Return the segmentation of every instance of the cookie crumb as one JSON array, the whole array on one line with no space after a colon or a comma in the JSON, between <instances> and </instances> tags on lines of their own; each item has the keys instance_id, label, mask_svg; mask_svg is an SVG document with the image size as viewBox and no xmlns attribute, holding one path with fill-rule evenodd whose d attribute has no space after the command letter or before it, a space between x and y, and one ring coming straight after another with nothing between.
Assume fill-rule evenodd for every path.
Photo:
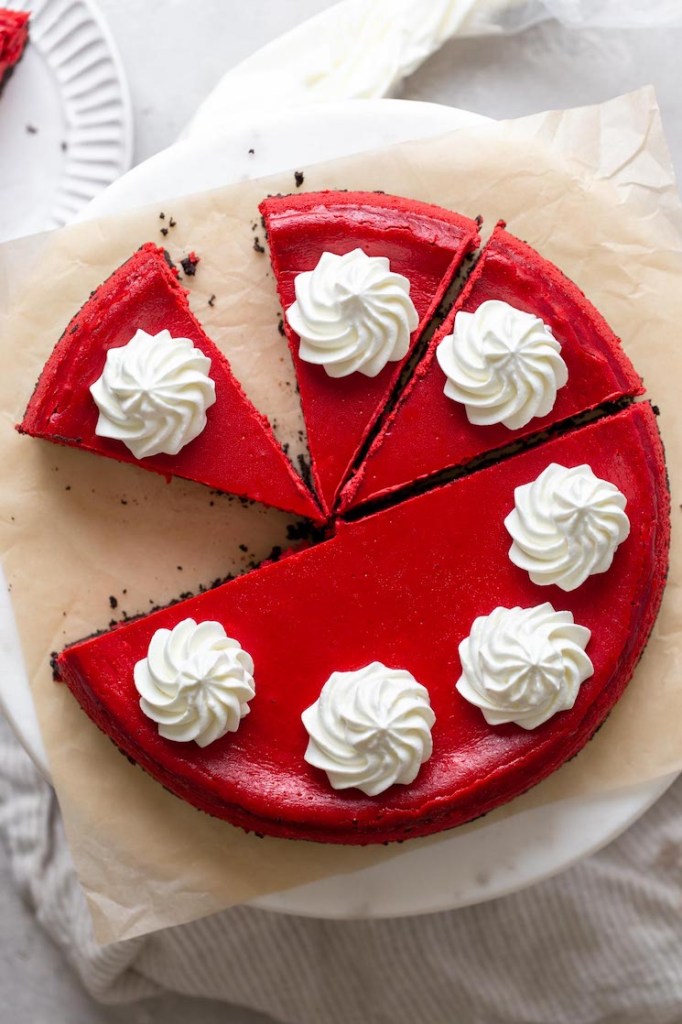
<instances>
[{"instance_id":1,"label":"cookie crumb","mask_svg":"<svg viewBox=\"0 0 682 1024\"><path fill-rule=\"evenodd\" d=\"M195 276L197 264L200 262L200 258L192 251L187 256L180 260L180 263L186 276Z\"/></svg>"},{"instance_id":2,"label":"cookie crumb","mask_svg":"<svg viewBox=\"0 0 682 1024\"><path fill-rule=\"evenodd\" d=\"M118 607L118 602L117 598L113 595L109 595L109 604L111 609L114 610Z\"/></svg>"},{"instance_id":3,"label":"cookie crumb","mask_svg":"<svg viewBox=\"0 0 682 1024\"><path fill-rule=\"evenodd\" d=\"M295 171L294 174L295 183L297 188L301 187L304 181L304 173L301 171Z\"/></svg>"},{"instance_id":4,"label":"cookie crumb","mask_svg":"<svg viewBox=\"0 0 682 1024\"><path fill-rule=\"evenodd\" d=\"M161 233L164 237L168 235L168 233L169 229L167 227L163 227L159 230L161 230Z\"/></svg>"},{"instance_id":5,"label":"cookie crumb","mask_svg":"<svg viewBox=\"0 0 682 1024\"><path fill-rule=\"evenodd\" d=\"M248 150L248 154L250 155L254 155L255 153L255 149L253 148L249 148Z\"/></svg>"},{"instance_id":6,"label":"cookie crumb","mask_svg":"<svg viewBox=\"0 0 682 1024\"><path fill-rule=\"evenodd\" d=\"M260 243L258 235L253 240L253 247L254 251L260 254L265 253L265 247Z\"/></svg>"},{"instance_id":7,"label":"cookie crumb","mask_svg":"<svg viewBox=\"0 0 682 1024\"><path fill-rule=\"evenodd\" d=\"M38 133L38 128L32 124L27 124L26 127L26 132L33 135Z\"/></svg>"},{"instance_id":8,"label":"cookie crumb","mask_svg":"<svg viewBox=\"0 0 682 1024\"><path fill-rule=\"evenodd\" d=\"M208 306L210 307L214 307L216 298L216 294L211 294L211 295L208 300Z\"/></svg>"}]
</instances>

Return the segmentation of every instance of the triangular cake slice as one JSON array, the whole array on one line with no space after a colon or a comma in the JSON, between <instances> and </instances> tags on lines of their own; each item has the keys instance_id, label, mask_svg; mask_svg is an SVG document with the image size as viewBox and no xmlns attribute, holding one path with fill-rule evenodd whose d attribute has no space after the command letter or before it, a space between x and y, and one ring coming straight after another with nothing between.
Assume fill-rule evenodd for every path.
<instances>
[{"instance_id":1,"label":"triangular cake slice","mask_svg":"<svg viewBox=\"0 0 682 1024\"><path fill-rule=\"evenodd\" d=\"M361 446L392 391L400 373L466 255L478 245L477 225L474 221L436 206L384 194L356 192L324 192L267 198L261 205L278 292L284 312L284 325L295 366L318 496L327 511L332 511L338 493ZM290 322L286 312L296 301L297 276L315 270L324 254L345 255L359 249L366 257L387 257L392 275L400 275L409 281L409 297L416 312L405 330L405 351L401 358L389 361L373 377L358 369L340 377L329 375L325 366L302 358L301 338ZM382 304L378 286L367 296L365 334L359 341L374 344L384 331L389 336L402 313ZM331 304L313 313L322 332L330 332L338 293L332 294L334 282L320 282L321 296L313 289L310 299ZM359 340L349 337L342 324L332 323L351 350ZM362 291L355 278L347 287Z\"/></svg>"},{"instance_id":2,"label":"triangular cake slice","mask_svg":"<svg viewBox=\"0 0 682 1024\"><path fill-rule=\"evenodd\" d=\"M201 809L248 829L277 836L343 843L371 843L433 833L471 819L525 791L574 755L593 735L623 691L646 644L665 585L669 531L669 500L661 444L651 406L644 402L357 522L341 524L332 539L263 567L211 591L67 648L57 659L57 670L88 714L122 750L170 790ZM375 662L409 673L428 691L435 720L432 731L433 752L411 784L395 784L371 797L356 788L333 790L324 771L305 760L308 736L300 715L314 704L331 673L356 671ZM478 617L490 615L496 607L530 609L549 603L556 613L571 613L585 644L584 628L591 631L586 651L594 669L570 702L537 727L488 723L481 710L455 687L462 673L459 649ZM255 695L238 729L205 746L164 738L141 708L133 673L159 629L172 629L187 619L218 622L252 657ZM629 521L629 537L623 529L609 569L603 562L577 589L567 592L554 584L539 586L509 558L510 536L504 521L515 505L515 489L533 482L552 462L569 469L587 463L598 478L622 492ZM375 698L369 693L358 705L346 704L346 728L355 730ZM357 761L383 739L369 728L357 733ZM421 724L404 720L406 755ZM163 660L157 647L160 678L179 668ZM547 661L549 678L557 679L557 648ZM558 642L571 642L575 630L560 626ZM623 520L618 502L603 514ZM341 737L327 746L333 755L344 745ZM540 701L531 679L530 705ZM585 556L591 559L594 536L589 536ZM573 653L563 665L569 679Z\"/></svg>"},{"instance_id":3,"label":"triangular cake slice","mask_svg":"<svg viewBox=\"0 0 682 1024\"><path fill-rule=\"evenodd\" d=\"M184 477L216 489L319 520L320 511L278 443L266 418L252 405L233 374L226 358L208 337L190 309L187 294L162 248L148 242L120 267L93 294L68 325L41 374L19 429L27 434L114 458L164 475ZM206 423L201 431L175 454L165 453L137 457L122 439L97 433L99 411L89 387L102 375L109 350L125 347L139 330L153 337L167 330L173 340L186 339L210 361L208 375L215 385L215 400L206 411Z\"/></svg>"},{"instance_id":4,"label":"triangular cake slice","mask_svg":"<svg viewBox=\"0 0 682 1024\"><path fill-rule=\"evenodd\" d=\"M643 392L641 381L612 330L579 288L552 263L498 224L454 307L430 343L427 353L375 439L360 469L344 490L340 503L341 511L389 493L439 471L466 464L476 458L595 407ZM485 302L504 302L525 314L532 314L550 328L560 345L568 381L559 387L551 410L516 428L500 422L484 425L471 421L464 403L445 394L447 378L436 354L443 339L452 335L457 314L473 314ZM481 353L466 347L470 338L457 335L454 344L463 352L458 370L485 393L485 400L491 404L498 398L490 379L483 380L492 367L481 368ZM528 377L521 384L532 394L546 388L546 346L536 367L530 362ZM481 330L488 330L491 321L481 322ZM520 325L519 331L528 330L527 320ZM550 373L554 357L550 352Z\"/></svg>"},{"instance_id":5,"label":"triangular cake slice","mask_svg":"<svg viewBox=\"0 0 682 1024\"><path fill-rule=\"evenodd\" d=\"M28 33L29 13L0 8L0 91L14 68L22 56L28 39Z\"/></svg>"}]
</instances>

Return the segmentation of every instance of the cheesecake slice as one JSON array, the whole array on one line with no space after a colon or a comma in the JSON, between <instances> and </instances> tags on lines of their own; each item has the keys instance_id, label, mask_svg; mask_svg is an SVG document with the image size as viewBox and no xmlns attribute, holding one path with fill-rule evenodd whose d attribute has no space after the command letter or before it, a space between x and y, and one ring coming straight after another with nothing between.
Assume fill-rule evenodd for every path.
<instances>
[{"instance_id":1,"label":"cheesecake slice","mask_svg":"<svg viewBox=\"0 0 682 1024\"><path fill-rule=\"evenodd\" d=\"M18 429L23 433L137 465L168 477L176 476L319 521L319 507L280 447L266 418L253 406L233 374L228 361L205 332L189 308L188 295L163 249L147 242L94 292L68 325L43 370ZM132 362L123 362L124 350L131 353Z\"/></svg>"},{"instance_id":2,"label":"cheesecake slice","mask_svg":"<svg viewBox=\"0 0 682 1024\"><path fill-rule=\"evenodd\" d=\"M384 194L356 192L321 192L267 198L260 206L267 232L271 261L284 314L284 326L296 371L318 499L326 512L333 511L337 495L367 437L393 391L401 373L464 259L478 244L478 223L456 213L417 201ZM372 353L396 342L387 362L369 358L360 369L353 369L365 350ZM300 337L302 324L314 335L315 350ZM356 262L338 267L338 257L359 253ZM298 316L290 313L296 302Z\"/></svg>"}]
</instances>

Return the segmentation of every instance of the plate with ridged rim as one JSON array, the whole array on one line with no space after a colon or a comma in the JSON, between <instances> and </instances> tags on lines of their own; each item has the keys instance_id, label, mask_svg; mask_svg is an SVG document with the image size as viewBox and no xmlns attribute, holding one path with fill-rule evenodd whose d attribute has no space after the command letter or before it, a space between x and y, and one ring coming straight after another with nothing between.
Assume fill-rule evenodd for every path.
<instances>
[{"instance_id":1,"label":"plate with ridged rim","mask_svg":"<svg viewBox=\"0 0 682 1024\"><path fill-rule=\"evenodd\" d=\"M31 10L29 41L25 53L6 83L0 103L0 241L61 226L73 219L89 202L130 167L132 159L132 115L128 89L121 61L108 28L91 0L3 0L3 6L14 10Z\"/></svg>"}]
</instances>

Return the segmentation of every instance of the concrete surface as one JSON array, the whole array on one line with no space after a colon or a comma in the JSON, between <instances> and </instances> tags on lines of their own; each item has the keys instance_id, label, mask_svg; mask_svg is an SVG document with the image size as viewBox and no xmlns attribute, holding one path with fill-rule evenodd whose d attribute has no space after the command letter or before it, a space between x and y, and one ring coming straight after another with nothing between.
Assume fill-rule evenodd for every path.
<instances>
[{"instance_id":1,"label":"concrete surface","mask_svg":"<svg viewBox=\"0 0 682 1024\"><path fill-rule=\"evenodd\" d=\"M256 1013L209 1000L198 1000L172 995L143 1000L135 1004L120 1006L104 1006L95 1002L84 991L59 950L36 923L32 913L22 902L16 891L7 864L5 851L0 846L0 1024L269 1024L270 1019Z\"/></svg>"}]
</instances>

